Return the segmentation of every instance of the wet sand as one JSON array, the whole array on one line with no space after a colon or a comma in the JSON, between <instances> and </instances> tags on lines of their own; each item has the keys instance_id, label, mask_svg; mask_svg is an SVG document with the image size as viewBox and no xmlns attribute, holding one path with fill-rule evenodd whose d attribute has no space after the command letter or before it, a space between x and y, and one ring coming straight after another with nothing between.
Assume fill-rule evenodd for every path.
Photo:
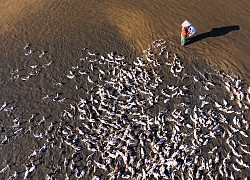
<instances>
[{"instance_id":1,"label":"wet sand","mask_svg":"<svg viewBox=\"0 0 250 180\"><path fill-rule=\"evenodd\" d=\"M187 64L205 69L208 64L222 69L230 74L239 75L249 86L250 68L249 43L250 39L248 32L250 19L248 11L250 4L247 0L234 2L228 0L220 1L215 0L199 3L192 1L178 2L173 0L165 1L142 1L138 2L130 1L100 1L96 0L90 1L44 1L40 0L32 1L27 0L23 1L12 0L0 2L0 51L1 57L0 68L1 78L0 76L1 94L0 103L11 102L16 106L14 116L1 115L1 119L7 128L12 124L6 120L21 117L21 122L25 125L31 114L39 112L39 118L45 116L52 121L53 118L58 120L63 109L67 109L69 104L44 103L40 99L46 95L55 96L58 91L52 84L63 80L66 85L60 92L67 96L71 103L77 102L80 97L85 97L84 93L80 94L73 88L74 83L64 78L70 67L75 65L81 55L81 48L88 47L92 52L105 53L115 51L126 56L128 63L132 63L136 56L142 56L142 50L149 47L152 42L157 39L165 39L172 51L179 54L180 58ZM2 154L3 160L7 158L9 163L16 161L20 164L25 158L21 157L34 147L38 148L43 145L42 141L34 141L32 137L20 136L19 140L10 142L7 146L1 147L6 151L13 148L15 159L8 158L13 155L9 152ZM29 71L25 68L36 63L48 63L53 60L53 66L44 70L39 79L24 82L20 81L16 82L10 82L10 72L18 68L24 75ZM196 28L197 32L193 42L184 47L180 47L180 25L187 18ZM27 58L24 54L24 47L27 43L31 43L34 49L49 51L49 58L45 61L41 62L37 59ZM215 33L208 33L214 28L218 28ZM36 176L42 175L43 169ZM39 132L38 128L33 130Z\"/></svg>"},{"instance_id":2,"label":"wet sand","mask_svg":"<svg viewBox=\"0 0 250 180\"><path fill-rule=\"evenodd\" d=\"M34 43L52 52L56 51L66 59L71 53L65 52L74 52L81 48L86 46L92 49L100 51L107 51L116 50L127 55L141 54L141 49L146 48L154 39L164 38L176 45L176 48L183 56L200 57L204 58L207 62L216 63L228 71L240 73L245 79L249 79L249 42L248 29L250 29L248 11L250 4L246 1L232 2L228 0L222 2L216 1L203 2L202 4L194 1L181 2L171 1L142 1L138 2L130 1L123 2L115 1L108 1L104 2L94 1L88 2L76 1L72 2L68 1L55 1L51 2L39 1L27 1L21 2L13 0L1 2L1 54L6 55L2 59L3 65L12 56L5 51L13 52L11 49L26 43ZM188 19L197 28L197 35L211 31L214 28L218 28L232 26L239 26L240 30L232 31L227 34L216 37L207 37L186 47L185 49L179 47L180 35L180 25L184 19ZM68 63L67 60L63 60L63 64Z\"/></svg>"}]
</instances>

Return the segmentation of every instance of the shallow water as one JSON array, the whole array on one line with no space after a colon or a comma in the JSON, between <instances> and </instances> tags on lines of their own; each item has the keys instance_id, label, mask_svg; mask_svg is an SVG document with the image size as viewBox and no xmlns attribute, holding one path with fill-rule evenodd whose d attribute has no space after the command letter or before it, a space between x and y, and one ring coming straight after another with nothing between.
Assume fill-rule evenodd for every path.
<instances>
[{"instance_id":1,"label":"shallow water","mask_svg":"<svg viewBox=\"0 0 250 180\"><path fill-rule=\"evenodd\" d=\"M249 51L249 40L248 31L250 18L247 13L250 5L248 1L240 1L235 4L228 0L221 2L215 0L200 4L194 1L186 1L185 4L175 1L142 1L138 2L130 1L78 1L27 1L10 0L0 2L0 41L0 52L1 56L0 69L1 77L0 81L1 89L0 106L6 101L15 107L10 116L1 112L1 121L5 130L1 134L1 141L5 134L12 137L8 144L1 146L2 151L1 156L3 160L0 169L7 164L17 163L12 166L10 171L2 177L8 177L16 170L23 176L25 169L22 164L28 162L27 157L34 149L40 149L45 141L32 137L32 133L41 133L48 127L50 122L60 123L63 110L69 108L69 104L75 104L81 98L88 98L86 91L89 87L86 80L81 79L72 81L65 77L69 70L78 63L82 53L81 49L87 47L93 52L104 54L116 51L126 56L127 63L132 65L135 57L142 55L142 50L148 48L154 40L162 38L167 41L167 46L173 53L178 53L181 59L188 67L186 73L191 73L196 69L203 73L207 72L207 63L219 69L216 65L231 74L240 75L246 83L245 87L249 86L250 66ZM207 37L188 45L184 48L180 47L180 25L186 18L197 28L197 35L208 32L213 28L218 28L232 26L239 26L239 30L230 31L226 34L215 37ZM12 133L11 126L14 119L20 117L21 126L24 132L28 130L28 120L32 114L38 114L35 122L39 120L44 116L49 120L43 127L33 127L30 135L19 134L16 138ZM56 169L56 163L63 161L56 153L63 153L55 147L54 152L48 152L42 160L45 161L32 177L44 177L52 168ZM30 73L30 65L48 63L54 61L48 68L39 67L40 73L38 78L31 79L27 81L10 81L10 72L19 68L18 74L23 77ZM47 59L38 59L38 52L31 56L25 56L23 47L30 42L33 50L47 50L49 55ZM56 93L60 93L69 100L64 103L56 103L52 101L41 101L44 96L56 97ZM215 89L213 98L224 94ZM75 85L82 86L85 90L80 92L75 89ZM62 88L52 85L59 82L65 83ZM180 84L173 79L169 79L172 84ZM72 150L66 149L65 156L70 154ZM149 111L153 113L161 109L154 108ZM162 73L163 77L170 75ZM211 143L212 148L217 143ZM165 72L163 67L160 72Z\"/></svg>"},{"instance_id":2,"label":"shallow water","mask_svg":"<svg viewBox=\"0 0 250 180\"><path fill-rule=\"evenodd\" d=\"M3 59L2 63L11 58L11 54L17 45L22 45L26 43L35 43L53 52L57 52L57 56L61 55L66 60L61 60L64 64L69 63L68 60L70 54L85 46L100 52L105 51L117 50L128 55L140 54L142 49L146 48L154 39L164 38L171 42L176 46L176 50L185 56L199 56L209 62L218 64L223 67L226 71L240 73L245 79L249 79L249 35L248 37L249 21L248 10L250 5L248 1L241 0L236 3L228 0L222 2L213 0L213 1L198 3L195 1L177 2L172 0L164 1L142 1L138 2L130 1L106 1L104 2L95 0L90 2L84 1L28 1L20 2L16 0L1 2L1 47L1 54L6 54ZM186 47L185 49L179 47L180 24L187 18L197 28L197 35L208 32L213 28L218 28L230 26L239 26L240 30L232 31L227 34L216 37L207 37Z\"/></svg>"}]
</instances>

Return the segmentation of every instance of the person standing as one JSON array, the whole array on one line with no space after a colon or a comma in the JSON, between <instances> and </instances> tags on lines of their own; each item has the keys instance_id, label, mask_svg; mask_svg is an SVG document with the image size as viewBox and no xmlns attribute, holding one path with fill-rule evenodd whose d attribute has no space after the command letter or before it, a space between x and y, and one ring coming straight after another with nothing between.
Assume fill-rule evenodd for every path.
<instances>
[{"instance_id":1,"label":"person standing","mask_svg":"<svg viewBox=\"0 0 250 180\"><path fill-rule=\"evenodd\" d=\"M182 25L181 39L181 46L184 46L186 41L186 37L188 36L190 32L188 30L189 26L191 26L191 23L189 21L185 20L182 24L181 27Z\"/></svg>"}]
</instances>

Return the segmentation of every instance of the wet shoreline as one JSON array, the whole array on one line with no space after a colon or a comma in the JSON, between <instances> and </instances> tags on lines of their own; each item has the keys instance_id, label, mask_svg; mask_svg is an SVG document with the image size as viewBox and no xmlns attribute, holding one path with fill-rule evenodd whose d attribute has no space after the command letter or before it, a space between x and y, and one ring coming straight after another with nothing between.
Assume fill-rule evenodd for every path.
<instances>
[{"instance_id":1,"label":"wet shoreline","mask_svg":"<svg viewBox=\"0 0 250 180\"><path fill-rule=\"evenodd\" d=\"M151 145L160 145L160 150L171 148L165 158L166 175L174 177L175 168L179 168L185 157L193 160L194 156L190 155L193 143L199 146L196 153L201 157L195 165L198 169L203 161L217 161L217 157L204 153L218 146L218 155L221 161L210 169L219 174L219 166L230 154L234 157L229 162L228 172L233 172L236 177L249 177L248 169L236 162L238 152L243 157L244 163L248 164L248 148L240 144L250 144L245 136L249 133L244 120L249 121L249 114L245 106L250 106L246 99L249 82L249 67L248 23L247 11L249 3L241 1L233 7L230 2L214 2L220 10L218 15L213 14L216 10L210 1L201 6L191 0L185 7L176 1L129 2L110 1L103 3L93 1L85 3L78 1L70 2L66 1L50 2L39 1L26 3L13 0L0 3L0 8L4 9L0 23L3 27L0 32L1 74L0 84L2 88L0 102L1 138L2 160L0 177L7 178L16 173L22 179L27 171L30 178L44 179L47 174L59 179L65 178L66 174L79 177L81 172L87 173L89 179L97 175L120 171L120 177L132 175L132 169L140 159L159 160L154 155L156 150ZM183 48L179 46L180 25L184 18L189 19L197 28L197 36L212 29L239 25L240 29L214 37L206 36ZM195 116L194 113L208 122L203 113L218 119L211 126L217 139L210 137L202 122L196 124L198 135L202 140L193 142L195 125L190 118ZM152 41L163 38L166 42L164 52L153 47ZM113 157L107 172L101 164L109 162L106 154L101 155L103 150L108 151ZM151 141L140 142L139 134L146 131L152 133L145 136ZM145 162L135 171L143 176L143 169L149 176L150 172L144 169L147 163ZM136 155L135 162L124 162L124 156L127 151L131 152L128 161ZM130 137L126 137L125 128L129 129L132 124L135 132L130 132ZM156 119L160 117L165 121L158 124L157 120L147 122L147 118ZM100 135L100 131L107 131L107 127L114 132L107 135ZM114 149L122 145L128 149L109 151L105 147ZM237 131L233 128L239 129L226 144L224 143L233 131ZM31 44L32 53L27 55L29 48L24 49L26 44ZM225 81L230 84L233 94L227 91ZM152 57L145 50L150 47L154 49ZM210 105L206 105L199 98L205 96ZM235 164L241 168L241 172L237 172L231 164ZM230 100L231 97L241 99L240 90L244 95L243 100ZM106 91L96 95L101 85ZM159 165L154 172L163 175ZM222 108L233 106L230 110L217 109L216 105ZM237 143L236 152L232 152L233 142ZM176 149L180 148L178 158L173 155ZM81 99L87 101L87 105L80 108L76 106L84 104ZM93 148L100 148L90 158ZM177 122L183 116L188 122ZM123 136L123 140L117 140L115 135ZM186 17L182 17L185 11L191 12ZM87 117L79 118L86 110ZM65 158L69 160L69 165L65 167ZM86 161L88 155L91 160L87 165ZM38 154L30 158L34 150ZM207 169L202 175L208 176ZM225 106L223 98L229 102ZM163 135L165 142L159 141ZM77 152L76 157L72 158L73 153ZM171 59L166 58L168 51ZM207 81L215 85L206 85ZM181 178L181 172L175 176ZM226 117L228 125L222 117ZM206 114L213 111L214 115ZM113 117L112 122L107 116ZM216 124L220 125L217 132ZM231 110L235 113L225 113ZM144 122L150 123L144 127ZM176 53L178 58L173 60ZM186 145L190 148L183 150ZM175 166L170 168L169 163ZM189 107L190 111L185 112ZM117 62L112 62L116 58Z\"/></svg>"}]
</instances>

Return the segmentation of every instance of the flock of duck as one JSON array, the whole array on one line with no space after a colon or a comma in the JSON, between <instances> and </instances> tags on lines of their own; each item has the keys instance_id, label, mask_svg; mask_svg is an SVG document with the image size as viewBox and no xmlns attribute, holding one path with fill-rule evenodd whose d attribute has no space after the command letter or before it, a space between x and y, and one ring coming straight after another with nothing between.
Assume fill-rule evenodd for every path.
<instances>
[{"instance_id":1,"label":"flock of duck","mask_svg":"<svg viewBox=\"0 0 250 180\"><path fill-rule=\"evenodd\" d=\"M87 48L82 49L82 55L74 67L70 68L64 78L75 83L74 88L83 96L76 102L67 102L67 94L56 93L55 97L47 96L43 97L40 101L47 101L51 100L57 103L66 103L68 107L61 112L59 122L54 122L52 118L42 117L32 114L25 126L19 122L18 118L13 120L12 128L15 134L29 136L42 142L40 148L30 149L25 160L23 171L14 171L10 164L1 164L0 174L8 179L30 179L48 162L54 161L43 176L47 180L58 179L143 179L231 179L248 179L250 149L248 144L249 120L250 88L237 76L232 76L222 71L215 71L206 74L196 68L191 71L186 69L191 67L176 54L168 51L167 44L164 40L153 41L152 47L143 51L143 55L137 58L131 63L123 56L115 52L104 54L97 54L92 52ZM10 77L12 81L22 80L26 82L32 77L38 76L42 69L49 66L54 62L50 61L44 64L31 66L32 72L21 77L18 70L12 71ZM0 113L10 113L13 109L10 103L4 101L0 107ZM1 146L6 146L13 138L1 132ZM33 53L31 45L26 45L25 50L25 56L29 56ZM48 51L39 51L38 58L46 58ZM35 126L41 127L38 132L32 131ZM58 81L57 86L65 86Z\"/></svg>"}]
</instances>

